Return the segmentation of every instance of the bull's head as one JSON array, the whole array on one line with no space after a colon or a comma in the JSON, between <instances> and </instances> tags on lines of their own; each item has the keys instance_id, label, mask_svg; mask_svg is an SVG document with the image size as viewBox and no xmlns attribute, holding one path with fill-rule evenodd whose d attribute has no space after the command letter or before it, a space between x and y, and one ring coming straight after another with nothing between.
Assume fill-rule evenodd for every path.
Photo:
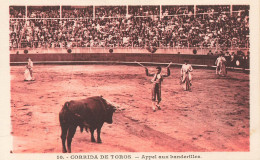
<instances>
[{"instance_id":1,"label":"bull's head","mask_svg":"<svg viewBox=\"0 0 260 160\"><path fill-rule=\"evenodd\" d=\"M106 112L105 122L109 123L107 124L112 124L113 120L112 121L113 114L116 110L116 107L113 105L108 103L107 106L107 111L106 109L107 114Z\"/></svg>"}]
</instances>

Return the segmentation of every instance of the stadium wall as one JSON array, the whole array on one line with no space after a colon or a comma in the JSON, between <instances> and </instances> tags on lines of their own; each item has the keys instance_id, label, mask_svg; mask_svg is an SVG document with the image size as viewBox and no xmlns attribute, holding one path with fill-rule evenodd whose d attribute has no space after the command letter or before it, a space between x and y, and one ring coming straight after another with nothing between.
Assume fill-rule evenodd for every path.
<instances>
[{"instance_id":1,"label":"stadium wall","mask_svg":"<svg viewBox=\"0 0 260 160\"><path fill-rule=\"evenodd\" d=\"M185 59L187 59L191 62L188 62L192 64L202 65L213 66L217 57L218 56L212 55L203 55L181 54L162 54L140 53L134 53L130 54L126 53L91 53L87 54L83 53L74 53L76 54L68 53L61 53L59 54L10 54L10 60L11 64L14 63L23 62L27 62L27 58L29 57L35 62L43 62L41 63L48 62L86 62L97 61L102 62L102 61L125 62L133 62L137 61L140 62L146 62L167 63L171 62L176 63L183 63Z\"/></svg>"},{"instance_id":2,"label":"stadium wall","mask_svg":"<svg viewBox=\"0 0 260 160\"><path fill-rule=\"evenodd\" d=\"M194 54L192 50L196 49L197 53L195 54L200 55L207 55L210 49L214 54L217 51L216 48L157 48L156 54L179 54L177 53L184 54ZM22 48L18 49L10 49L10 54L17 54L17 51L19 54L23 54L25 50L27 50L29 54L40 54L38 53L52 54L67 53L67 49L59 48ZM110 48L106 47L101 48L97 48L89 47L91 48L86 47L82 48L71 48L72 53L109 53ZM137 53L150 53L147 49L137 48L113 48L113 53L132 53L130 54ZM247 48L238 49L234 48L235 49L228 49L229 54L230 53L235 52L235 53L239 50L240 50L246 54L250 50ZM218 53L220 50L219 48Z\"/></svg>"}]
</instances>

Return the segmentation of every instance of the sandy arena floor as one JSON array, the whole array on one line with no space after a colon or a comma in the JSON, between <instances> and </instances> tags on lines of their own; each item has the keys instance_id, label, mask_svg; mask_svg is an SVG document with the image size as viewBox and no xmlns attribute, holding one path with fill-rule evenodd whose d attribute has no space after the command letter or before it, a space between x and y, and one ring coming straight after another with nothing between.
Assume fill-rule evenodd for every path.
<instances>
[{"instance_id":1,"label":"sandy arena floor","mask_svg":"<svg viewBox=\"0 0 260 160\"><path fill-rule=\"evenodd\" d=\"M90 133L85 132L81 133L78 128L72 143L72 152L182 152L229 151L249 151L249 75L241 72L229 72L227 77L217 77L214 70L198 69L194 70L193 75L192 92L184 91L179 82L180 72L180 68L171 68L172 75L164 80L162 86L162 109L152 113L151 102L151 90L152 85L150 82L151 77L146 77L144 69L138 66L88 65L35 65L34 72L37 81L27 82L23 81L24 66L11 66L11 113L13 142L13 153L60 153L62 149L60 135L61 131L59 125L58 114L62 106L66 101L80 99L91 96L102 95L106 99L120 105L113 118L114 124L104 124L101 133L102 144L90 143ZM151 72L154 71L154 67L148 67ZM167 70L163 68L163 74Z\"/></svg>"}]
</instances>

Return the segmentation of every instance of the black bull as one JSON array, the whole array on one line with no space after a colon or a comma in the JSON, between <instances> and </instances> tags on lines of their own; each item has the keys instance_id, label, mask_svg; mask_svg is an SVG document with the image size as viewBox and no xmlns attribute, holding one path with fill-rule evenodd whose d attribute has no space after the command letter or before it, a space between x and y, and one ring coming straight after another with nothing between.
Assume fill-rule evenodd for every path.
<instances>
[{"instance_id":1,"label":"black bull","mask_svg":"<svg viewBox=\"0 0 260 160\"><path fill-rule=\"evenodd\" d=\"M65 144L67 137L67 144L69 154L71 151L71 145L72 139L76 131L76 129L79 125L82 133L84 128L86 131L90 130L91 134L91 142L96 142L95 138L94 137L94 130L98 129L97 130L97 141L98 143L102 143L100 136L101 129L105 121L106 122L110 124L112 123L112 116L116 109L113 105L110 104L104 99L100 96L95 96L97 97L90 97L85 99L79 100L73 100L65 103L61 110L59 114L60 125L61 127L61 131L62 149L63 153L66 153L67 151Z\"/></svg>"}]
</instances>

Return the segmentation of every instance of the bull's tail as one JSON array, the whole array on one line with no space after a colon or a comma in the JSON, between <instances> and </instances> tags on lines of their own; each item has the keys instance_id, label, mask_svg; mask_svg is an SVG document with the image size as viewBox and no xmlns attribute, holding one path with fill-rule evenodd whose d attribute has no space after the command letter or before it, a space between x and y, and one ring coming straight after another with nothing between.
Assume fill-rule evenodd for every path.
<instances>
[{"instance_id":1,"label":"bull's tail","mask_svg":"<svg viewBox=\"0 0 260 160\"><path fill-rule=\"evenodd\" d=\"M70 103L68 102L66 102L63 106L59 114L60 125L67 123L68 120L67 119L68 116L67 116L69 109L68 107Z\"/></svg>"},{"instance_id":2,"label":"bull's tail","mask_svg":"<svg viewBox=\"0 0 260 160\"><path fill-rule=\"evenodd\" d=\"M66 124L68 120L67 117L68 119L69 108L68 108L70 103L68 102L66 102L63 106L59 114L60 125Z\"/></svg>"}]
</instances>

